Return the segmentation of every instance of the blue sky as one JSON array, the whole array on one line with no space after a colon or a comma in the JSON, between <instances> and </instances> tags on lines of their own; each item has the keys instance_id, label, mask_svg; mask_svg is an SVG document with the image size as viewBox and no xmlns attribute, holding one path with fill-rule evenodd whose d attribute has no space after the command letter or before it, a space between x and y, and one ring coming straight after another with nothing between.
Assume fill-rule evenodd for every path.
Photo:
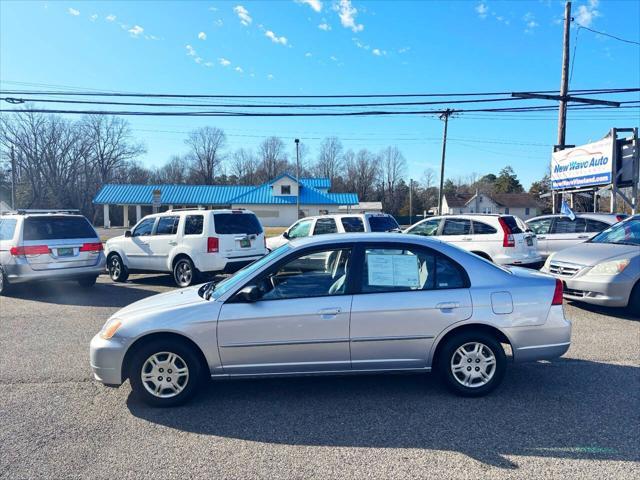
<instances>
[{"instance_id":1,"label":"blue sky","mask_svg":"<svg viewBox=\"0 0 640 480\"><path fill-rule=\"evenodd\" d=\"M514 91L559 89L560 75L563 1L466 2L316 1L242 2L38 2L0 2L0 77L4 89L31 88L18 82L37 84L36 88L68 88L161 93L299 94ZM173 154L185 152L184 138L189 130L207 124L225 129L230 149L256 146L265 137L276 134L292 144L297 136L309 146L312 157L323 136L340 136L346 148L379 150L387 145L397 145L408 160L408 175L419 180L425 168L439 169L442 122L433 116L372 118L129 118L135 135L146 144L145 165L162 165ZM446 177L493 172L510 163L526 186L544 174L557 133L556 112L523 115L469 114L450 119ZM640 48L583 30L579 32L571 85L572 89L638 87L640 83ZM640 40L640 1L586 1L573 2L575 23L636 41ZM638 126L637 113L608 111L569 113L567 143L579 144L602 137L611 127ZM626 94L627 100L639 100L638 94ZM571 33L572 51L576 36L575 27Z\"/></svg>"}]
</instances>

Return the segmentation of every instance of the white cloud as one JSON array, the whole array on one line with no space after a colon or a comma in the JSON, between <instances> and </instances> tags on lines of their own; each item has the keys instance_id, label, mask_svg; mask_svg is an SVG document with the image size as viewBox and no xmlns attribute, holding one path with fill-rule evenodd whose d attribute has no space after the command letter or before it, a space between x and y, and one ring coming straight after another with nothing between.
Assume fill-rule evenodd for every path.
<instances>
[{"instance_id":1,"label":"white cloud","mask_svg":"<svg viewBox=\"0 0 640 480\"><path fill-rule=\"evenodd\" d=\"M287 38L283 36L277 36L273 31L269 30L265 31L265 36L271 39L274 43L278 43L282 45L287 45Z\"/></svg>"},{"instance_id":2,"label":"white cloud","mask_svg":"<svg viewBox=\"0 0 640 480\"><path fill-rule=\"evenodd\" d=\"M199 32L198 37L199 40L206 40L207 36L205 32Z\"/></svg>"},{"instance_id":3,"label":"white cloud","mask_svg":"<svg viewBox=\"0 0 640 480\"><path fill-rule=\"evenodd\" d=\"M352 39L357 47L365 50L369 50L370 48L371 47L367 44L363 44L360 40L356 38L352 38Z\"/></svg>"},{"instance_id":4,"label":"white cloud","mask_svg":"<svg viewBox=\"0 0 640 480\"><path fill-rule=\"evenodd\" d=\"M201 64L203 60L201 57L197 57L194 59L195 63L200 64Z\"/></svg>"},{"instance_id":5,"label":"white cloud","mask_svg":"<svg viewBox=\"0 0 640 480\"><path fill-rule=\"evenodd\" d=\"M332 29L330 25L327 23L322 23L318 25L318 28L324 31L329 31Z\"/></svg>"},{"instance_id":6,"label":"white cloud","mask_svg":"<svg viewBox=\"0 0 640 480\"><path fill-rule=\"evenodd\" d=\"M341 23L343 27L348 28L355 32L359 32L364 29L364 25L356 22L356 17L358 10L354 7L352 5L350 0L341 0L336 5L335 3L334 8L338 13Z\"/></svg>"},{"instance_id":7,"label":"white cloud","mask_svg":"<svg viewBox=\"0 0 640 480\"><path fill-rule=\"evenodd\" d=\"M590 0L587 5L579 5L577 13L574 18L577 24L583 26L587 27L591 26L595 18L602 16L597 9L598 5L598 0Z\"/></svg>"},{"instance_id":8,"label":"white cloud","mask_svg":"<svg viewBox=\"0 0 640 480\"><path fill-rule=\"evenodd\" d=\"M80 11L76 9L72 8L68 8L68 13L73 16L78 16L80 15Z\"/></svg>"},{"instance_id":9,"label":"white cloud","mask_svg":"<svg viewBox=\"0 0 640 480\"><path fill-rule=\"evenodd\" d=\"M334 61L335 62L339 61L338 60L335 56L330 56L330 60Z\"/></svg>"},{"instance_id":10,"label":"white cloud","mask_svg":"<svg viewBox=\"0 0 640 480\"><path fill-rule=\"evenodd\" d=\"M308 57L312 57L312 54L310 52L306 52L305 55L305 57L310 58Z\"/></svg>"},{"instance_id":11,"label":"white cloud","mask_svg":"<svg viewBox=\"0 0 640 480\"><path fill-rule=\"evenodd\" d=\"M98 15L96 14L94 14L89 17L90 21L94 22L98 19Z\"/></svg>"},{"instance_id":12,"label":"white cloud","mask_svg":"<svg viewBox=\"0 0 640 480\"><path fill-rule=\"evenodd\" d=\"M535 21L535 17L531 12L527 12L524 16L523 19L525 23L525 33L533 33L534 29L538 27L539 26L538 22Z\"/></svg>"},{"instance_id":13,"label":"white cloud","mask_svg":"<svg viewBox=\"0 0 640 480\"><path fill-rule=\"evenodd\" d=\"M410 49L411 51L411 47L407 46L405 47L401 47L403 48L398 49L398 53L401 54L408 52Z\"/></svg>"},{"instance_id":14,"label":"white cloud","mask_svg":"<svg viewBox=\"0 0 640 480\"><path fill-rule=\"evenodd\" d=\"M275 78L273 74L268 74L267 77L268 80L273 80Z\"/></svg>"},{"instance_id":15,"label":"white cloud","mask_svg":"<svg viewBox=\"0 0 640 480\"><path fill-rule=\"evenodd\" d=\"M235 66L235 71L242 74L244 72L242 68L238 66L236 68Z\"/></svg>"},{"instance_id":16,"label":"white cloud","mask_svg":"<svg viewBox=\"0 0 640 480\"><path fill-rule=\"evenodd\" d=\"M487 17L489 10L488 6L484 3L479 3L475 8L475 10L480 18L483 19Z\"/></svg>"},{"instance_id":17,"label":"white cloud","mask_svg":"<svg viewBox=\"0 0 640 480\"><path fill-rule=\"evenodd\" d=\"M144 29L144 28L138 25L135 25L130 29L128 31L131 35L132 36L137 38L139 35L143 33Z\"/></svg>"},{"instance_id":18,"label":"white cloud","mask_svg":"<svg viewBox=\"0 0 640 480\"><path fill-rule=\"evenodd\" d=\"M252 22L252 18L249 14L248 10L243 6L241 5L236 5L233 10L239 18L242 25L247 26L249 26Z\"/></svg>"},{"instance_id":19,"label":"white cloud","mask_svg":"<svg viewBox=\"0 0 640 480\"><path fill-rule=\"evenodd\" d=\"M214 21L214 26L217 27L222 27L223 25L224 24L222 19L218 19Z\"/></svg>"},{"instance_id":20,"label":"white cloud","mask_svg":"<svg viewBox=\"0 0 640 480\"><path fill-rule=\"evenodd\" d=\"M112 22L116 20L117 17L115 15L111 14L110 14L106 17L106 21Z\"/></svg>"},{"instance_id":21,"label":"white cloud","mask_svg":"<svg viewBox=\"0 0 640 480\"><path fill-rule=\"evenodd\" d=\"M296 3L305 4L309 5L315 12L320 12L322 9L322 2L319 0L295 0Z\"/></svg>"},{"instance_id":22,"label":"white cloud","mask_svg":"<svg viewBox=\"0 0 640 480\"><path fill-rule=\"evenodd\" d=\"M372 54L376 56L381 56L382 54L382 53L379 49L375 48L372 50Z\"/></svg>"},{"instance_id":23,"label":"white cloud","mask_svg":"<svg viewBox=\"0 0 640 480\"><path fill-rule=\"evenodd\" d=\"M190 44L186 45L187 54L188 56L197 57L197 54L195 50Z\"/></svg>"},{"instance_id":24,"label":"white cloud","mask_svg":"<svg viewBox=\"0 0 640 480\"><path fill-rule=\"evenodd\" d=\"M213 67L213 63L209 61L207 63L206 61L203 65L210 68Z\"/></svg>"},{"instance_id":25,"label":"white cloud","mask_svg":"<svg viewBox=\"0 0 640 480\"><path fill-rule=\"evenodd\" d=\"M225 58L219 58L219 63L224 67L228 67L231 63L232 62Z\"/></svg>"}]
</instances>

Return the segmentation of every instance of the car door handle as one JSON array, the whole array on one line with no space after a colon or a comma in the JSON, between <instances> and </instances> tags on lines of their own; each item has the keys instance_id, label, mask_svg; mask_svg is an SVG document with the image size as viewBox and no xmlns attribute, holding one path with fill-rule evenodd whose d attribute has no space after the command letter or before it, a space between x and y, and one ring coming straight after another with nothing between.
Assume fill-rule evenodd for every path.
<instances>
[{"instance_id":1,"label":"car door handle","mask_svg":"<svg viewBox=\"0 0 640 480\"><path fill-rule=\"evenodd\" d=\"M465 241L470 241L473 239L470 237L463 237L462 240Z\"/></svg>"},{"instance_id":2,"label":"car door handle","mask_svg":"<svg viewBox=\"0 0 640 480\"><path fill-rule=\"evenodd\" d=\"M443 302L437 304L436 307L437 308L441 310L448 310L457 308L461 307L459 302Z\"/></svg>"},{"instance_id":3,"label":"car door handle","mask_svg":"<svg viewBox=\"0 0 640 480\"><path fill-rule=\"evenodd\" d=\"M169 241L168 244L173 246L177 245L177 241Z\"/></svg>"},{"instance_id":4,"label":"car door handle","mask_svg":"<svg viewBox=\"0 0 640 480\"><path fill-rule=\"evenodd\" d=\"M590 237L587 235L582 235L577 237L579 239L587 239Z\"/></svg>"},{"instance_id":5,"label":"car door handle","mask_svg":"<svg viewBox=\"0 0 640 480\"><path fill-rule=\"evenodd\" d=\"M541 235L537 235L537 237L539 240L543 240L546 239L546 236Z\"/></svg>"},{"instance_id":6,"label":"car door handle","mask_svg":"<svg viewBox=\"0 0 640 480\"><path fill-rule=\"evenodd\" d=\"M334 316L342 312L341 308L336 307L334 308L330 308L320 309L317 313L324 317L327 316Z\"/></svg>"}]
</instances>

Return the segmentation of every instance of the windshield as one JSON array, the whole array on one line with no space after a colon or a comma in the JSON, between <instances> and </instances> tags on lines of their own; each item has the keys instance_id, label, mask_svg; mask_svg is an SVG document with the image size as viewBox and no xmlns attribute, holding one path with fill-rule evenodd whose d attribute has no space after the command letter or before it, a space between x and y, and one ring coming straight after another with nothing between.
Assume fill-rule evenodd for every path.
<instances>
[{"instance_id":1,"label":"windshield","mask_svg":"<svg viewBox=\"0 0 640 480\"><path fill-rule=\"evenodd\" d=\"M291 248L288 244L284 244L270 253L254 262L241 269L233 275L215 284L214 289L211 294L211 299L215 300L231 289L234 288L248 278L255 272L259 270L265 265L287 253ZM200 288L198 294L203 297L206 291L213 286L214 282L209 282Z\"/></svg>"},{"instance_id":2,"label":"windshield","mask_svg":"<svg viewBox=\"0 0 640 480\"><path fill-rule=\"evenodd\" d=\"M640 217L634 217L630 219L616 224L606 230L603 231L590 240L591 243L603 243L627 245L640 245Z\"/></svg>"}]
</instances>

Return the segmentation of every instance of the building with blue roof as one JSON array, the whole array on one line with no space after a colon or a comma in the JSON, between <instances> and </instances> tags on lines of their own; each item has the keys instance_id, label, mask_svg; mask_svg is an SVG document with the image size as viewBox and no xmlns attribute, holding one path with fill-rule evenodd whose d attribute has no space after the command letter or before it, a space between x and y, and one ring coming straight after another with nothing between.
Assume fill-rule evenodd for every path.
<instances>
[{"instance_id":1,"label":"building with blue roof","mask_svg":"<svg viewBox=\"0 0 640 480\"><path fill-rule=\"evenodd\" d=\"M152 185L108 184L103 186L93 200L94 204L103 205L105 227L110 227L110 206L123 207L123 225L129 227L129 208L135 208L136 222L152 211L160 211L168 209L197 207L204 208L245 208L255 212L264 226L284 227L290 225L297 220L296 207L299 201L300 216L308 216L342 212L360 203L356 193L330 193L331 183L330 178L300 178L298 182L294 176L286 173L270 181L259 186L201 185Z\"/></svg>"}]
</instances>

